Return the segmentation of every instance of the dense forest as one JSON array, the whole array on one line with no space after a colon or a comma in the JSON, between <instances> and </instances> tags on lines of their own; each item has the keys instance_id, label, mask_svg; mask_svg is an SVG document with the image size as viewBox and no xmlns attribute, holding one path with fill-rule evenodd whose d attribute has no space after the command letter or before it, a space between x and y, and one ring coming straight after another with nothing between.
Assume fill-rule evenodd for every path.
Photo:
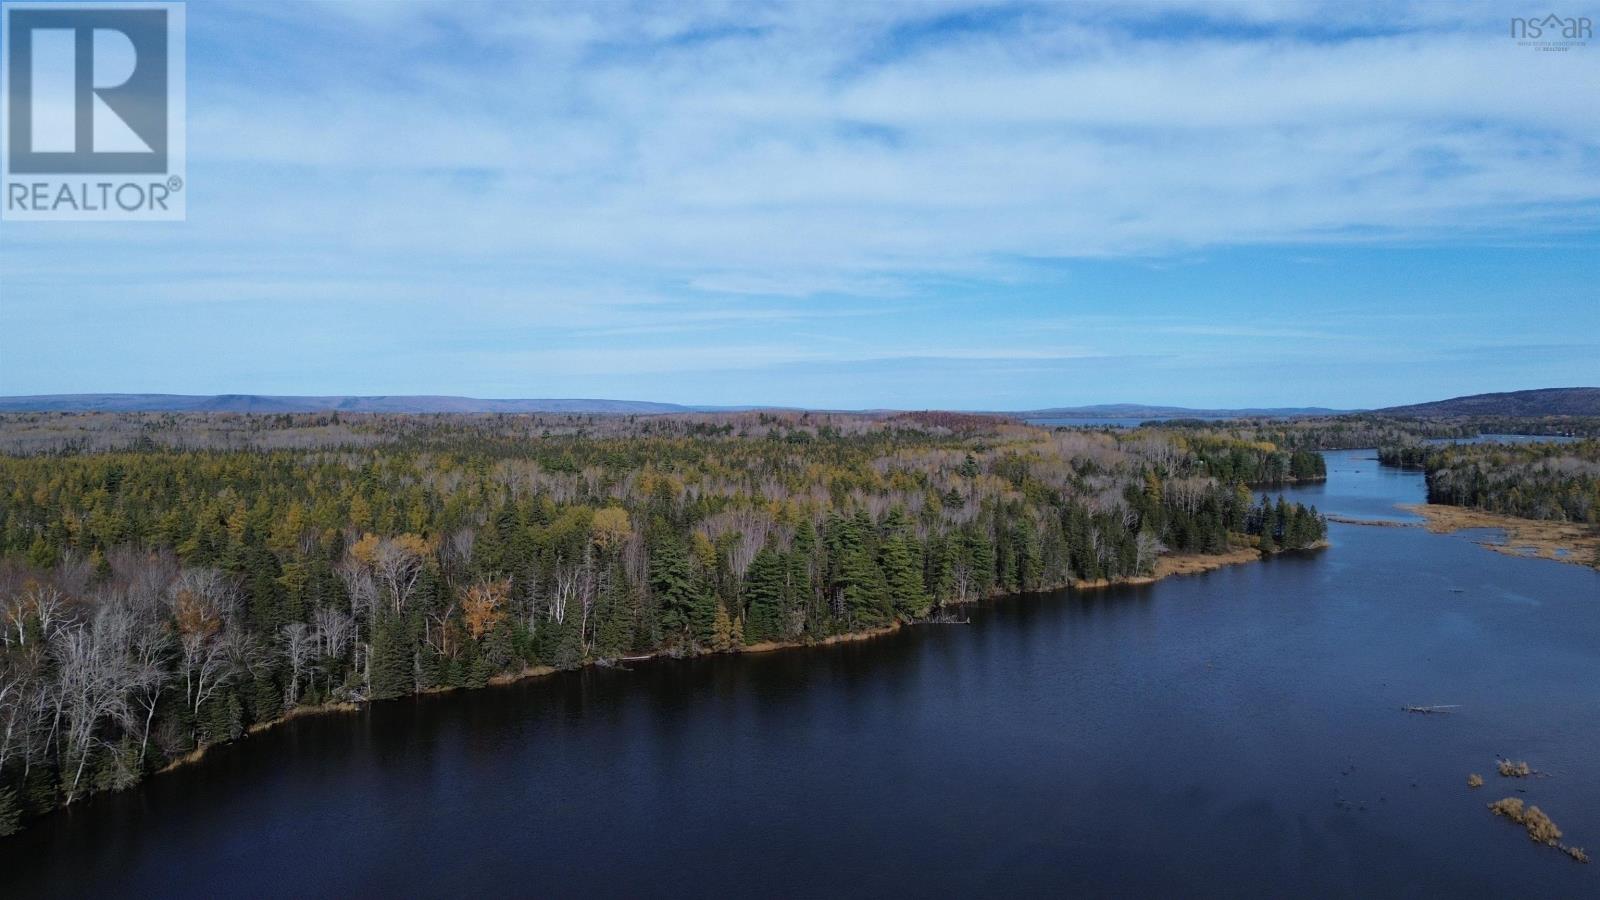
<instances>
[{"instance_id":1,"label":"dense forest","mask_svg":"<svg viewBox=\"0 0 1600 900\"><path fill-rule=\"evenodd\" d=\"M1218 553L1246 545L1269 551L1317 546L1326 529L1315 509L1256 499L1246 483L1320 477L1321 457L1202 432L1055 433L994 418L940 414L871 417L796 413L674 417L225 415L19 415L0 418L0 830L96 791L126 787L180 757L303 707L386 698L432 689L477 685L536 666L569 667L643 654L720 652L767 642L806 642L939 615L944 607L993 595L1150 574L1161 553Z\"/></svg>"},{"instance_id":2,"label":"dense forest","mask_svg":"<svg viewBox=\"0 0 1600 900\"><path fill-rule=\"evenodd\" d=\"M1146 426L1167 429L1178 429L1240 441L1265 441L1287 451L1357 449L1399 445L1426 439L1456 439L1498 434L1591 437L1600 437L1600 417L1551 416L1514 419L1500 416L1403 418L1365 414L1331 417L1314 417L1290 419L1243 419L1223 421L1189 420L1171 420Z\"/></svg>"},{"instance_id":3,"label":"dense forest","mask_svg":"<svg viewBox=\"0 0 1600 900\"><path fill-rule=\"evenodd\" d=\"M1429 502L1468 507L1524 518L1600 524L1600 440L1591 439L1563 443L1543 442L1533 443L1429 444L1412 441L1380 447L1379 458L1384 464L1425 469Z\"/></svg>"},{"instance_id":4,"label":"dense forest","mask_svg":"<svg viewBox=\"0 0 1600 900\"><path fill-rule=\"evenodd\" d=\"M1398 442L1432 438L1463 438L1476 436L1479 432L1476 423L1444 421L1406 422L1361 416L1343 416L1326 418L1233 420L1225 421L1189 420L1171 420L1152 426L1233 441L1267 442L1289 453L1328 450L1370 448Z\"/></svg>"}]
</instances>

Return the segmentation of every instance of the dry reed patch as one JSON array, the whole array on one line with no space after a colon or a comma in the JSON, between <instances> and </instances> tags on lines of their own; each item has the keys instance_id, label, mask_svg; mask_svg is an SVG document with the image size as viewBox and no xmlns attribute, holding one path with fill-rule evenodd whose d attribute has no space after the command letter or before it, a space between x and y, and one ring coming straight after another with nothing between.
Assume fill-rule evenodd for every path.
<instances>
[{"instance_id":1,"label":"dry reed patch","mask_svg":"<svg viewBox=\"0 0 1600 900\"><path fill-rule=\"evenodd\" d=\"M1487 805L1495 815L1504 817L1523 826L1532 841L1559 849L1578 862L1588 863L1588 856L1582 848L1568 846L1559 842L1564 833L1538 806L1526 806L1520 798L1506 797Z\"/></svg>"},{"instance_id":2,"label":"dry reed patch","mask_svg":"<svg viewBox=\"0 0 1600 900\"><path fill-rule=\"evenodd\" d=\"M1513 762L1509 760L1502 759L1497 761L1497 767L1499 774L1503 777L1529 777L1534 774L1529 764L1524 761Z\"/></svg>"},{"instance_id":3,"label":"dry reed patch","mask_svg":"<svg viewBox=\"0 0 1600 900\"><path fill-rule=\"evenodd\" d=\"M1600 548L1600 528L1581 523L1526 519L1461 507L1432 504L1407 504L1399 507L1423 516L1427 531L1438 533L1446 533L1475 528L1495 528L1504 531L1506 538L1504 545L1480 541L1480 545L1507 555L1538 558L1582 565L1592 565Z\"/></svg>"},{"instance_id":4,"label":"dry reed patch","mask_svg":"<svg viewBox=\"0 0 1600 900\"><path fill-rule=\"evenodd\" d=\"M1158 557L1155 564L1153 578L1158 579L1176 575L1187 575L1208 572L1230 565L1261 560L1261 553L1255 548L1232 548L1225 553L1215 554L1171 554Z\"/></svg>"},{"instance_id":5,"label":"dry reed patch","mask_svg":"<svg viewBox=\"0 0 1600 900\"><path fill-rule=\"evenodd\" d=\"M1489 809L1496 815L1506 817L1519 824L1523 822L1525 817L1524 808L1524 802L1519 798L1507 797L1489 804Z\"/></svg>"},{"instance_id":6,"label":"dry reed patch","mask_svg":"<svg viewBox=\"0 0 1600 900\"><path fill-rule=\"evenodd\" d=\"M1559 827L1537 806L1527 808L1524 818L1524 825L1533 840L1551 846L1557 846L1563 834Z\"/></svg>"}]
</instances>

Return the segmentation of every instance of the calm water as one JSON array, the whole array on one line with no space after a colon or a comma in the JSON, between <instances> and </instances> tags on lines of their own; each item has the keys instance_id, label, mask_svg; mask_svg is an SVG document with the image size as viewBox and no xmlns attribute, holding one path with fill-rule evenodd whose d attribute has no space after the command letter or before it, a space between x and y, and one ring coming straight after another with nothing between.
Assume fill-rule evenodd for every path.
<instances>
[{"instance_id":1,"label":"calm water","mask_svg":"<svg viewBox=\"0 0 1600 900\"><path fill-rule=\"evenodd\" d=\"M220 896L507 895L1168 895L1600 896L1600 866L1579 866L1485 811L1487 801L1515 793L1544 808L1576 844L1600 851L1600 574L1579 567L1492 554L1458 536L1334 524L1330 549L1137 588L1019 597L975 611L971 626L925 626L869 643L752 657L650 662L628 671L586 671L484 691L384 703L357 714L306 719L213 753L203 764L153 779L142 789L52 816L0 844L0 895ZM1329 454L1330 481L1291 493L1327 511L1371 518L1422 498L1419 475L1378 468L1369 450ZM1524 758L1553 777L1511 783L1492 774L1496 755ZM1411 716L1401 704L1461 704L1454 715ZM1474 770L1490 781L1478 792L1464 786Z\"/></svg>"},{"instance_id":2,"label":"calm water","mask_svg":"<svg viewBox=\"0 0 1600 900\"><path fill-rule=\"evenodd\" d=\"M1421 522L1421 517L1398 508L1402 504L1421 504L1426 502L1426 485L1420 470L1408 470L1380 465L1375 449L1323 451L1328 477L1327 481L1286 489L1261 492L1275 497L1279 495L1317 508L1320 512L1370 520L1405 522Z\"/></svg>"}]
</instances>

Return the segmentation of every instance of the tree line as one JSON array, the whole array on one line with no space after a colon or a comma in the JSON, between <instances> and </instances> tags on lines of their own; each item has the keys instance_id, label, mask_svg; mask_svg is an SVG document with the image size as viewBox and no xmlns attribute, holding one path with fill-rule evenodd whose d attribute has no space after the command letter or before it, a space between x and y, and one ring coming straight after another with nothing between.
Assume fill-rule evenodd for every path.
<instances>
[{"instance_id":1,"label":"tree line","mask_svg":"<svg viewBox=\"0 0 1600 900\"><path fill-rule=\"evenodd\" d=\"M1225 438L1232 441L1265 441L1284 451L1307 451L1376 448L1432 439L1468 439L1488 435L1512 435L1600 437L1600 417L1564 416L1525 417L1487 416L1464 416L1412 418L1364 413L1291 419L1183 420L1162 421L1157 427Z\"/></svg>"}]
</instances>

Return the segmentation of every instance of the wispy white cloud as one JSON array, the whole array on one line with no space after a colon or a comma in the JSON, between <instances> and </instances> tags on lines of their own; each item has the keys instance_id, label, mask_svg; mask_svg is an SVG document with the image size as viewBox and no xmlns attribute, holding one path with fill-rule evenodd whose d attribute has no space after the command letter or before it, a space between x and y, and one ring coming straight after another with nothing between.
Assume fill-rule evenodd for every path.
<instances>
[{"instance_id":1,"label":"wispy white cloud","mask_svg":"<svg viewBox=\"0 0 1600 900\"><path fill-rule=\"evenodd\" d=\"M212 171L213 203L191 200L220 226L216 238L327 242L363 252L502 254L688 270L695 285L747 284L750 293L796 294L842 285L892 291L893 280L857 281L863 273L990 272L1005 255L1069 256L1162 252L1229 243L1427 237L1586 226L1600 201L1600 100L1600 54L1533 54L1506 38L1504 15L1472 8L1440 23L1426 4L1387 13L1335 6L1189 7L1210 29L1173 19L1170 5L1123 11L1065 4L990 22L994 9L945 6L700 6L619 16L595 7L289 6L264 16L311 32L302 50L282 39L282 65L322 73L311 96L296 81L235 72L196 53L191 124L197 169ZM195 16L207 47L272 37L273 29ZM1250 32L1262 22L1334 31L1384 23L1398 31L1334 38ZM966 13L979 25L937 25Z\"/></svg>"}]
</instances>

